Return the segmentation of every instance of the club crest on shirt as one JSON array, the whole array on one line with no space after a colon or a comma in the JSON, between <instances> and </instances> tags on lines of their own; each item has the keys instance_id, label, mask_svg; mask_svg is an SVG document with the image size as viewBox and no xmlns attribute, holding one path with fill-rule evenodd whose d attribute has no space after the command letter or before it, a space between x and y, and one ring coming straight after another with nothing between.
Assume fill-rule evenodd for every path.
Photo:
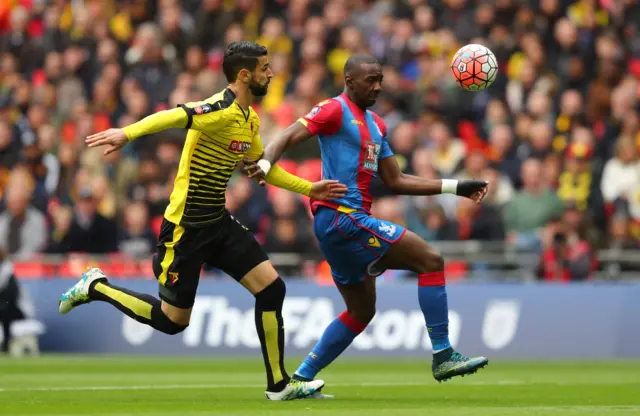
<instances>
[{"instance_id":1,"label":"club crest on shirt","mask_svg":"<svg viewBox=\"0 0 640 416\"><path fill-rule=\"evenodd\" d=\"M198 106L194 109L197 114L199 115L211 112L212 110L212 108L210 104L204 104L199 106Z\"/></svg>"},{"instance_id":2,"label":"club crest on shirt","mask_svg":"<svg viewBox=\"0 0 640 416\"><path fill-rule=\"evenodd\" d=\"M320 106L316 106L308 113L307 118L313 118L320 110Z\"/></svg>"},{"instance_id":3,"label":"club crest on shirt","mask_svg":"<svg viewBox=\"0 0 640 416\"><path fill-rule=\"evenodd\" d=\"M364 168L376 172L378 171L378 159L381 149L381 145L373 142L366 142L365 146Z\"/></svg>"},{"instance_id":4,"label":"club crest on shirt","mask_svg":"<svg viewBox=\"0 0 640 416\"><path fill-rule=\"evenodd\" d=\"M396 231L396 226L391 224L389 224L381 223L379 226L379 230L382 232L388 234L386 235L392 238Z\"/></svg>"}]
</instances>

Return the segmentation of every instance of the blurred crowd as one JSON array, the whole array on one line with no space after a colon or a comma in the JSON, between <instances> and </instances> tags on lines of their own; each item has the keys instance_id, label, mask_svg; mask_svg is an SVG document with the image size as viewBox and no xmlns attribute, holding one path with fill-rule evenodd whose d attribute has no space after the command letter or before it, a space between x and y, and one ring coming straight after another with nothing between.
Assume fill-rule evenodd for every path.
<instances>
[{"instance_id":1,"label":"blurred crowd","mask_svg":"<svg viewBox=\"0 0 640 416\"><path fill-rule=\"evenodd\" d=\"M83 146L86 135L108 128L125 126L155 111L205 98L227 86L220 67L226 44L246 38L268 46L274 76L267 96L255 106L261 117L262 138L265 143L322 100L342 92L342 67L350 54L369 51L383 63L385 91L374 108L387 124L390 142L404 172L430 178L485 178L492 184L486 202L478 206L454 196L402 197L390 195L382 183L376 184L374 214L407 226L429 241L482 240L500 242L541 254L540 277L587 276L597 265L594 250L602 247L637 248L640 236L640 4L633 0L181 0L15 0L0 2L1 63L0 92L0 246L16 258L28 258L35 253L122 253L143 258L154 252L159 223L170 194L185 131L170 131L143 138L108 158ZM306 201L286 192L257 186L239 174L233 178L227 196L227 207L255 233L270 252L317 254ZM449 70L450 60L457 49L467 43L485 44L495 53L501 69L497 81L487 90L475 94L458 88ZM318 145L313 140L288 153L283 165L292 172L315 181L320 176Z\"/></svg>"}]
</instances>

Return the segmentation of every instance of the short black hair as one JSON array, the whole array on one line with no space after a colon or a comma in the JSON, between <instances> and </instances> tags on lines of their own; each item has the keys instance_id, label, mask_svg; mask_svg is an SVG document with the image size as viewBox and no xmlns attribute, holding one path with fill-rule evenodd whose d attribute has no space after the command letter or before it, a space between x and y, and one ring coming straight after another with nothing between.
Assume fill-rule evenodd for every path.
<instances>
[{"instance_id":1,"label":"short black hair","mask_svg":"<svg viewBox=\"0 0 640 416\"><path fill-rule=\"evenodd\" d=\"M228 82L231 83L236 81L238 74L242 69L246 69L252 71L256 69L259 57L267 55L268 52L266 47L250 41L243 41L232 42L226 49L222 65L223 71Z\"/></svg>"},{"instance_id":2,"label":"short black hair","mask_svg":"<svg viewBox=\"0 0 640 416\"><path fill-rule=\"evenodd\" d=\"M348 58L345 64L344 69L344 74L354 77L359 70L360 70L362 65L367 64L379 64L377 59L371 55L367 54L355 54Z\"/></svg>"}]
</instances>

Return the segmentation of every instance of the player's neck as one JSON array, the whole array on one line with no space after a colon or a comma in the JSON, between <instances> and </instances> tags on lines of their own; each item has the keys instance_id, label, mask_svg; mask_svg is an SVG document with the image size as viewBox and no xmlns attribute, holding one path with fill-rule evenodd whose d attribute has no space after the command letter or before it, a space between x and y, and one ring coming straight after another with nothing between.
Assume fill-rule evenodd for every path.
<instances>
[{"instance_id":1,"label":"player's neck","mask_svg":"<svg viewBox=\"0 0 640 416\"><path fill-rule=\"evenodd\" d=\"M344 93L349 99L352 102L364 113L366 112L367 108L366 106L362 106L359 104L357 102L349 93L349 92L346 88L344 92Z\"/></svg>"},{"instance_id":2,"label":"player's neck","mask_svg":"<svg viewBox=\"0 0 640 416\"><path fill-rule=\"evenodd\" d=\"M235 94L236 100L240 106L243 110L247 111L252 103L253 105L254 97L251 92L248 87L240 86L236 84L230 84L228 88Z\"/></svg>"}]
</instances>

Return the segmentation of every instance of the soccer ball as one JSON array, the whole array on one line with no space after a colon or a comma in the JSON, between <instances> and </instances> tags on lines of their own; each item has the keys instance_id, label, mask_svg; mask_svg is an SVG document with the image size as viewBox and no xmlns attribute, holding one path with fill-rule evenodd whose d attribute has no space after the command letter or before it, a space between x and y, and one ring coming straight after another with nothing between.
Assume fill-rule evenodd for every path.
<instances>
[{"instance_id":1,"label":"soccer ball","mask_svg":"<svg viewBox=\"0 0 640 416\"><path fill-rule=\"evenodd\" d=\"M495 81L498 70L498 65L494 54L487 47L477 44L469 44L459 49L454 56L451 65L451 69L456 81L462 88L472 91L480 91L486 89Z\"/></svg>"}]
</instances>

